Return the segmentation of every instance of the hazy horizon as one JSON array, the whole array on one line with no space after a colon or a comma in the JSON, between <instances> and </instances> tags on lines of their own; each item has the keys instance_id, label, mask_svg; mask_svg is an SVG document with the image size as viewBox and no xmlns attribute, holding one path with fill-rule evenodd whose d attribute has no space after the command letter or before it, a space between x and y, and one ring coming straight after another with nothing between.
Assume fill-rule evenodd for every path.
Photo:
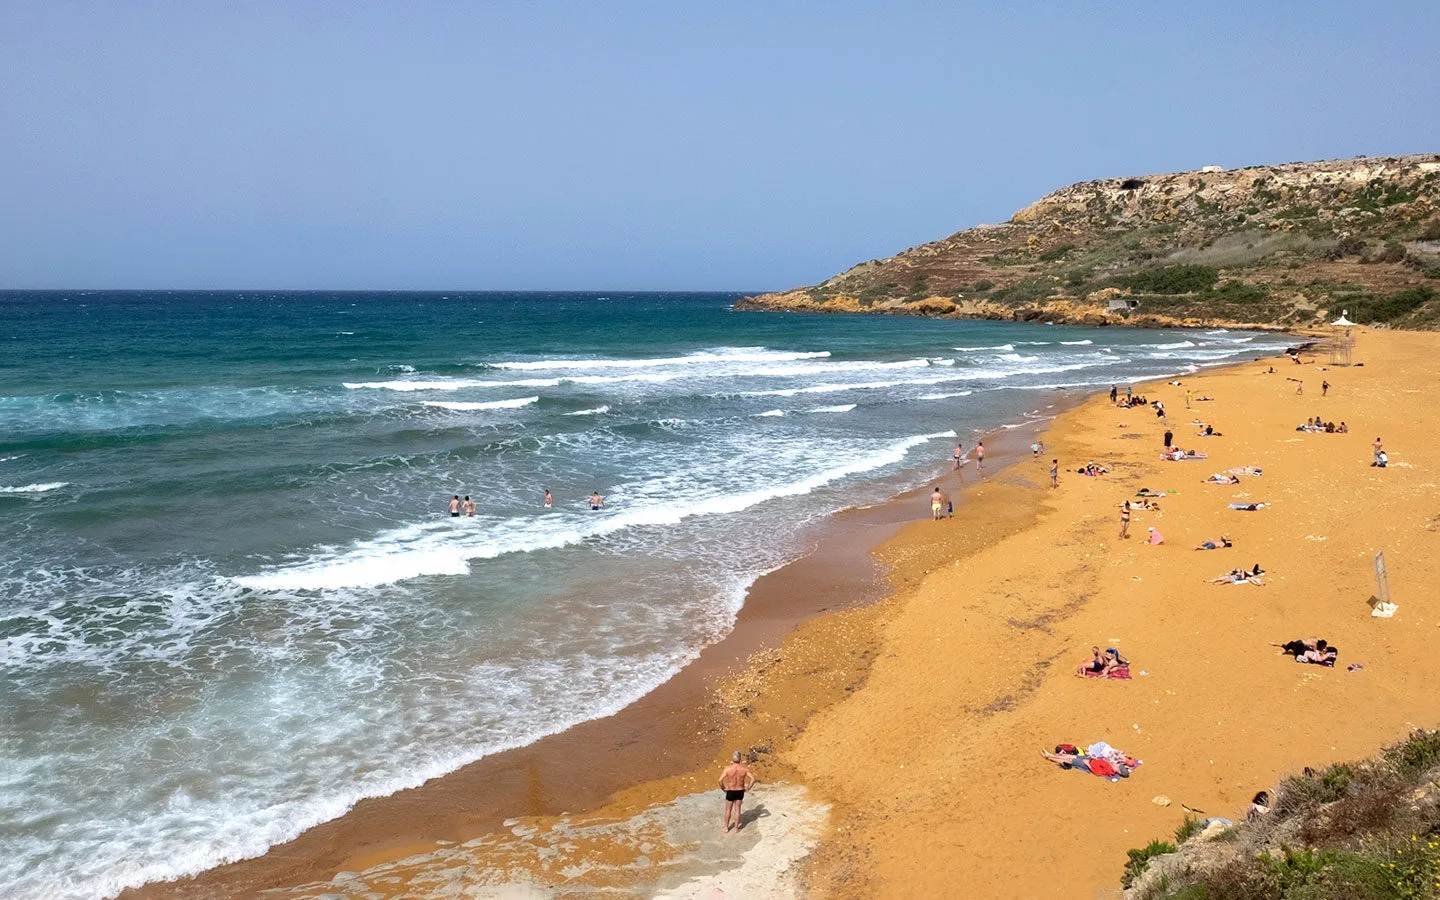
<instances>
[{"instance_id":1,"label":"hazy horizon","mask_svg":"<svg viewBox=\"0 0 1440 900\"><path fill-rule=\"evenodd\" d=\"M143 1L116 7L23 2L9 4L0 43L0 203L0 290L762 291L814 283L855 264L1009 215L1056 188L1088 179L1370 155L1440 152L1440 73L1428 43L1440 29L1440 5L1416 2L1365 10L1341 4L1092 9L1049 5L853 6L812 11L745 4L713 9L504 3L462 10L438 3L304 7L272 2L229 8Z\"/></svg>"}]
</instances>

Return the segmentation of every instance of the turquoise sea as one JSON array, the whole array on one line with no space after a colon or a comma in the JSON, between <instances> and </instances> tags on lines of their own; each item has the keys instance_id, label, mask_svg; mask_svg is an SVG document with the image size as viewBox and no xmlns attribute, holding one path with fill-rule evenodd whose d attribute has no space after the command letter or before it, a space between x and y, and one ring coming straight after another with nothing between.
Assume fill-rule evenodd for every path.
<instances>
[{"instance_id":1,"label":"turquoise sea","mask_svg":"<svg viewBox=\"0 0 1440 900\"><path fill-rule=\"evenodd\" d=\"M1275 352L1284 339L1244 333L1123 330L880 317L734 313L731 294L665 294L0 292L0 532L0 881L14 897L90 898L259 853L369 796L384 795L624 706L659 684L728 630L753 578L801 554L800 527L846 506L878 501L933 476L959 438L1044 417L1060 396ZM445 507L454 493L475 499L476 516L451 518ZM585 501L593 490L607 498L597 513Z\"/></svg>"}]
</instances>

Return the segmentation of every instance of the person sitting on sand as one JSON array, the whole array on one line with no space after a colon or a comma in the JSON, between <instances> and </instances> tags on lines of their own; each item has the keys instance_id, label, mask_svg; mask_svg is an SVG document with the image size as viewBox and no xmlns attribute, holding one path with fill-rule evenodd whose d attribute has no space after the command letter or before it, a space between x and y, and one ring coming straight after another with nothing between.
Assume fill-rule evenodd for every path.
<instances>
[{"instance_id":1,"label":"person sitting on sand","mask_svg":"<svg viewBox=\"0 0 1440 900\"><path fill-rule=\"evenodd\" d=\"M1240 479L1234 473L1214 473L1201 483L1210 483L1226 485L1240 484Z\"/></svg>"},{"instance_id":2,"label":"person sitting on sand","mask_svg":"<svg viewBox=\"0 0 1440 900\"><path fill-rule=\"evenodd\" d=\"M1196 433L1196 436L1208 437L1213 436L1223 436L1223 434L1214 430L1213 424L1206 424L1201 430Z\"/></svg>"},{"instance_id":3,"label":"person sitting on sand","mask_svg":"<svg viewBox=\"0 0 1440 900\"><path fill-rule=\"evenodd\" d=\"M723 771L719 781L719 787L725 793L724 816L724 831L728 833L733 829L738 832L742 828L741 814L744 796L747 791L753 788L756 780L750 771L742 762L742 753L737 750L732 753L732 763Z\"/></svg>"},{"instance_id":4,"label":"person sitting on sand","mask_svg":"<svg viewBox=\"0 0 1440 900\"><path fill-rule=\"evenodd\" d=\"M1163 535L1153 526L1149 526L1147 530L1148 534L1147 540L1150 545L1158 545L1164 542Z\"/></svg>"},{"instance_id":5,"label":"person sitting on sand","mask_svg":"<svg viewBox=\"0 0 1440 900\"><path fill-rule=\"evenodd\" d=\"M1343 420L1336 426L1336 433L1345 434L1349 432L1347 424Z\"/></svg>"},{"instance_id":6,"label":"person sitting on sand","mask_svg":"<svg viewBox=\"0 0 1440 900\"><path fill-rule=\"evenodd\" d=\"M1269 813L1271 808L1271 802L1270 797L1267 791L1261 790L1255 795L1249 805L1247 812L1247 820L1252 821Z\"/></svg>"},{"instance_id":7,"label":"person sitting on sand","mask_svg":"<svg viewBox=\"0 0 1440 900\"><path fill-rule=\"evenodd\" d=\"M1221 536L1212 540L1207 540L1196 546L1194 550L1206 550L1227 549L1232 547L1232 542L1227 537Z\"/></svg>"},{"instance_id":8,"label":"person sitting on sand","mask_svg":"<svg viewBox=\"0 0 1440 900\"><path fill-rule=\"evenodd\" d=\"M1087 676L1092 677L1107 675L1122 667L1128 667L1129 661L1122 656L1116 648L1111 647L1102 652L1097 645L1092 647L1092 661L1077 667L1077 676L1083 677Z\"/></svg>"}]
</instances>

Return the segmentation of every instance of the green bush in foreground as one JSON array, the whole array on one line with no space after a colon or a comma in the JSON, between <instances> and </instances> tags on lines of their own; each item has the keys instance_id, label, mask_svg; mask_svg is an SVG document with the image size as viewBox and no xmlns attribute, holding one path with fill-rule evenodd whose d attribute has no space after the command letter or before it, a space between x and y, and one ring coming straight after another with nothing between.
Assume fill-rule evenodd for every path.
<instances>
[{"instance_id":1,"label":"green bush in foreground","mask_svg":"<svg viewBox=\"0 0 1440 900\"><path fill-rule=\"evenodd\" d=\"M1130 852L1122 880L1130 900L1272 900L1283 900L1440 898L1440 732L1419 732L1368 761L1338 764L1286 778L1278 786L1270 814L1226 830L1221 839L1194 840L1205 824L1188 816L1176 831L1177 845L1158 841Z\"/></svg>"}]
</instances>

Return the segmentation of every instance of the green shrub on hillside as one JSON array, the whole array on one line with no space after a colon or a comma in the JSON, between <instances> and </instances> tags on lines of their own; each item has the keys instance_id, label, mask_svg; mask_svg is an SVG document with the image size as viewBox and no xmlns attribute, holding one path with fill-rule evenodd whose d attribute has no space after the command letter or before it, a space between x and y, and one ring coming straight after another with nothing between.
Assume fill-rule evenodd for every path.
<instances>
[{"instance_id":1,"label":"green shrub on hillside","mask_svg":"<svg viewBox=\"0 0 1440 900\"><path fill-rule=\"evenodd\" d=\"M1210 266L1181 264L1148 269L1114 279L1117 284L1138 292L1162 294L1179 294L1200 292L1208 289L1216 283L1219 277L1218 270Z\"/></svg>"}]
</instances>

